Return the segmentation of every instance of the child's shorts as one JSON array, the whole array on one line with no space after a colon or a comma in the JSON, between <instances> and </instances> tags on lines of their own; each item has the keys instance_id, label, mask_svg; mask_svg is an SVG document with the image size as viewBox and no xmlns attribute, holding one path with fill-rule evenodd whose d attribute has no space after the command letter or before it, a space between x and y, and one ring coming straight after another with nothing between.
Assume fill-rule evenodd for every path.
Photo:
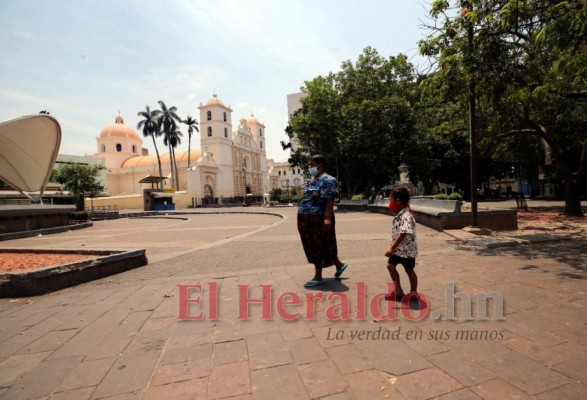
<instances>
[{"instance_id":1,"label":"child's shorts","mask_svg":"<svg viewBox=\"0 0 587 400\"><path fill-rule=\"evenodd\" d=\"M415 258L406 258L398 256L394 254L394 255L390 256L388 262L390 264L395 265L400 264L404 266L404 268L409 269L414 269L415 267Z\"/></svg>"}]
</instances>

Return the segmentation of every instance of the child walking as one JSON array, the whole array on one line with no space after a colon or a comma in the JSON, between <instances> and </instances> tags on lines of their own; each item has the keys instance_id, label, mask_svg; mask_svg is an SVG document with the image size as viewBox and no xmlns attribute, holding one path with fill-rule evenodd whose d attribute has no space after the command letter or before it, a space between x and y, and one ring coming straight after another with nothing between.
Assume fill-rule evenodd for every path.
<instances>
[{"instance_id":1,"label":"child walking","mask_svg":"<svg viewBox=\"0 0 587 400\"><path fill-rule=\"evenodd\" d=\"M416 232L416 223L409 206L410 195L406 187L392 190L389 206L391 211L395 216L392 227L392 234L391 243L385 254L386 257L389 257L387 267L395 286L395 291L385 296L385 300L392 300L401 301L404 295L404 292L401 286L399 274L396 269L398 264L402 264L410 281L410 292L415 294L417 291L418 278L414 270L415 266L415 259L417 255Z\"/></svg>"}]
</instances>

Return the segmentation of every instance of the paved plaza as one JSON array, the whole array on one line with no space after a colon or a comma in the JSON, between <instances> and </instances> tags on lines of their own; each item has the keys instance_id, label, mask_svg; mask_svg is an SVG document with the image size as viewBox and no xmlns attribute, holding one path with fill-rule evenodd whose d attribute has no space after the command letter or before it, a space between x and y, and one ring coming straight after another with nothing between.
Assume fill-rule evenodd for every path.
<instances>
[{"instance_id":1,"label":"paved plaza","mask_svg":"<svg viewBox=\"0 0 587 400\"><path fill-rule=\"evenodd\" d=\"M432 399L455 400L482 399L587 399L587 247L584 241L568 241L491 249L464 246L451 235L418 226L419 255L416 269L427 305L380 300L389 280L384 253L388 245L391 217L360 212L340 212L335 215L340 258L350 263L341 280L333 280L334 268L325 271L326 284L310 292L302 286L313 275L313 267L306 262L296 228L296 208L250 208L203 210L195 214L171 213L161 216L95 222L92 228L51 235L0 242L2 248L147 249L148 266L38 297L0 300L0 400L25 399L79 400L244 399ZM182 297L183 285L200 286ZM178 319L180 313L192 319L201 314L202 320ZM245 305L246 298L265 302ZM400 271L404 286L408 290L405 272Z\"/></svg>"}]
</instances>

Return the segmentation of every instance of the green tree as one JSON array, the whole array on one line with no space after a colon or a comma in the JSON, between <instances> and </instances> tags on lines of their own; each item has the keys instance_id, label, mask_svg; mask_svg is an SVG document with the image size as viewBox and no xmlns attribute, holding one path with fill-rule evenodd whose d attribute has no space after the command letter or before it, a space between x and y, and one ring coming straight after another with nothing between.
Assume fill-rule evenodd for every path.
<instances>
[{"instance_id":1,"label":"green tree","mask_svg":"<svg viewBox=\"0 0 587 400\"><path fill-rule=\"evenodd\" d=\"M468 105L464 90L467 84L464 76L458 77L460 86L451 87L456 80L439 80L440 74L436 73L423 78L420 84L421 91L420 100L415 104L416 128L419 133L418 146L410 148L418 153L410 155L410 178L416 181L420 181L424 184L425 194L432 194L432 189L437 181L456 185L457 189L464 191L466 198L470 198L470 184L469 149L470 143L468 121ZM513 177L513 170L529 171L535 168L543 158L539 144L531 138L520 136L500 137L487 135L481 130L482 139L479 143L477 168L478 182L487 182L491 177L496 178Z\"/></svg>"},{"instance_id":2,"label":"green tree","mask_svg":"<svg viewBox=\"0 0 587 400\"><path fill-rule=\"evenodd\" d=\"M587 13L585 1L579 0L479 0L459 1L435 0L430 13L436 22L431 34L420 43L421 52L437 61L437 70L426 83L443 96L451 96L461 103L465 91L464 78L472 78L476 83L475 97L477 102L479 147L493 148L493 157L511 154L511 147L520 145L521 136L530 136L543 145L546 167L552 166L564 183L565 191L565 215L583 215L580 200L581 188L587 181L587 127L585 102L587 77ZM529 158L536 154L536 146L530 146Z\"/></svg>"},{"instance_id":3,"label":"green tree","mask_svg":"<svg viewBox=\"0 0 587 400\"><path fill-rule=\"evenodd\" d=\"M191 158L190 160L191 152L191 143L192 135L194 131L199 132L198 123L198 121L194 118L188 115L185 120L182 121L182 123L188 126L188 170L191 166Z\"/></svg>"},{"instance_id":4,"label":"green tree","mask_svg":"<svg viewBox=\"0 0 587 400\"><path fill-rule=\"evenodd\" d=\"M144 118L137 125L137 129L142 130L143 136L146 138L151 136L156 153L158 165L159 172L159 176L162 176L162 169L160 157L155 139L161 133L157 124L157 114L155 110L151 110L149 106L146 106L145 111L140 111L137 115Z\"/></svg>"},{"instance_id":5,"label":"green tree","mask_svg":"<svg viewBox=\"0 0 587 400\"><path fill-rule=\"evenodd\" d=\"M87 196L93 197L104 189L100 182L99 177L100 172L105 169L102 165L72 164L61 164L56 170L56 179L57 183L61 184L63 189L70 192L76 199L75 203L78 211L83 211L84 207L84 198Z\"/></svg>"},{"instance_id":6,"label":"green tree","mask_svg":"<svg viewBox=\"0 0 587 400\"><path fill-rule=\"evenodd\" d=\"M177 123L181 122L181 118L176 114L177 110L176 106L168 107L162 100L157 101L161 110L155 110L158 126L162 133L164 138L164 144L168 146L170 157L170 167L175 190L179 190L179 184L178 175L175 167L174 158L174 149L181 141L179 138L183 135L178 131Z\"/></svg>"},{"instance_id":7,"label":"green tree","mask_svg":"<svg viewBox=\"0 0 587 400\"><path fill-rule=\"evenodd\" d=\"M339 72L317 77L310 81L306 81L302 90L306 95L301 99L302 107L291 117L290 130L295 132L302 147L314 153L321 153L327 157L327 170L334 172L343 183L347 196L358 191L368 194L372 187L379 188L387 184L397 172L397 166L402 162L410 163L407 157L410 147L416 145L416 131L414 127L413 103L417 100L416 74L413 67L404 55L393 56L386 59L367 46L354 64L349 60L343 62Z\"/></svg>"},{"instance_id":8,"label":"green tree","mask_svg":"<svg viewBox=\"0 0 587 400\"><path fill-rule=\"evenodd\" d=\"M271 199L279 202L283 194L283 190L280 188L273 188L270 193Z\"/></svg>"},{"instance_id":9,"label":"green tree","mask_svg":"<svg viewBox=\"0 0 587 400\"><path fill-rule=\"evenodd\" d=\"M299 167L306 168L308 161L308 157L309 149L299 148L292 152L290 151L290 157L288 157L288 163L293 167ZM281 141L281 143L283 150L292 149L295 134L290 124L285 128L285 132L288 137L288 141Z\"/></svg>"}]
</instances>

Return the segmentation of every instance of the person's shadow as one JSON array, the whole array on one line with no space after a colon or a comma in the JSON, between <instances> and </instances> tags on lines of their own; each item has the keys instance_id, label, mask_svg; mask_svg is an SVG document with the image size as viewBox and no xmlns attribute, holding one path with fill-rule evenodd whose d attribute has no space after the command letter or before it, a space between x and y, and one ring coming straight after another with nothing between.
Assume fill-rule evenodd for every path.
<instances>
[{"instance_id":1,"label":"person's shadow","mask_svg":"<svg viewBox=\"0 0 587 400\"><path fill-rule=\"evenodd\" d=\"M324 284L315 287L305 288L305 290L317 291L328 292L349 292L349 287L342 281L350 278L323 278Z\"/></svg>"}]
</instances>

